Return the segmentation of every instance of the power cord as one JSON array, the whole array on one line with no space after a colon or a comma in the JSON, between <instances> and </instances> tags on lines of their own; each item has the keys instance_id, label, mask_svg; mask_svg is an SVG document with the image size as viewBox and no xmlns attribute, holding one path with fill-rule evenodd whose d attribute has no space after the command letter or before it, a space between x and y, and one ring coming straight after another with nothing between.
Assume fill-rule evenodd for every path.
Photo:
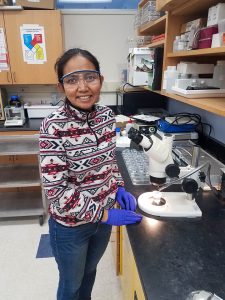
<instances>
[{"instance_id":1,"label":"power cord","mask_svg":"<svg viewBox=\"0 0 225 300\"><path fill-rule=\"evenodd\" d=\"M170 115L170 117L174 117L174 119L170 124L169 121L167 127L164 128L165 131L169 129L170 126L176 126L192 124L194 125L196 129L198 129L200 128L202 134L204 135L204 126L210 127L209 128L209 130L207 134L207 139L211 136L212 128L213 127L209 124L205 122L202 122L201 117L199 114L195 114L185 112L179 113ZM186 119L186 121L181 123L180 121L182 120Z\"/></svg>"}]
</instances>

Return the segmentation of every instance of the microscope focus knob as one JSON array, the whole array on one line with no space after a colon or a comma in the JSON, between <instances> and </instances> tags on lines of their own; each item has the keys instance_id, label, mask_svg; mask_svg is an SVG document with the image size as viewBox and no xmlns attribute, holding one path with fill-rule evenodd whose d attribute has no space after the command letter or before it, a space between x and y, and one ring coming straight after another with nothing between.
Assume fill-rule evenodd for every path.
<instances>
[{"instance_id":1,"label":"microscope focus knob","mask_svg":"<svg viewBox=\"0 0 225 300\"><path fill-rule=\"evenodd\" d=\"M183 191L187 193L187 194L191 194L195 193L198 189L198 184L194 179L190 178L185 178L182 183L182 187Z\"/></svg>"},{"instance_id":2,"label":"microscope focus knob","mask_svg":"<svg viewBox=\"0 0 225 300\"><path fill-rule=\"evenodd\" d=\"M180 170L178 166L174 164L170 164L168 165L167 165L165 169L165 173L166 173L168 177L173 178L178 177L179 173L180 175Z\"/></svg>"}]
</instances>

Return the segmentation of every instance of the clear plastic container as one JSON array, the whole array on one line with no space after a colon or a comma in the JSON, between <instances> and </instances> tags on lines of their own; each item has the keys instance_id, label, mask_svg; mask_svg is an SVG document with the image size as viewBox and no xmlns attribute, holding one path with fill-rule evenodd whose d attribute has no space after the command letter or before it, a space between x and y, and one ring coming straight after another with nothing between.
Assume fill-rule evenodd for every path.
<instances>
[{"instance_id":1,"label":"clear plastic container","mask_svg":"<svg viewBox=\"0 0 225 300\"><path fill-rule=\"evenodd\" d=\"M178 43L178 47L177 48L178 50L176 51L183 51L187 49L187 42L185 34L182 34L179 39Z\"/></svg>"},{"instance_id":2,"label":"clear plastic container","mask_svg":"<svg viewBox=\"0 0 225 300\"><path fill-rule=\"evenodd\" d=\"M163 89L167 91L165 92L171 93L172 91L173 93L172 88L175 84L176 79L177 79L179 74L177 70L176 71L176 66L168 66L166 71L164 71L163 85Z\"/></svg>"},{"instance_id":3,"label":"clear plastic container","mask_svg":"<svg viewBox=\"0 0 225 300\"><path fill-rule=\"evenodd\" d=\"M176 36L174 41L173 44L173 52L177 52L178 50L178 45L180 38L180 36Z\"/></svg>"},{"instance_id":4,"label":"clear plastic container","mask_svg":"<svg viewBox=\"0 0 225 300\"><path fill-rule=\"evenodd\" d=\"M213 78L213 82L214 86L216 86L222 89L224 89L225 87L225 61L223 60L221 61L217 61L217 64L214 69Z\"/></svg>"}]
</instances>

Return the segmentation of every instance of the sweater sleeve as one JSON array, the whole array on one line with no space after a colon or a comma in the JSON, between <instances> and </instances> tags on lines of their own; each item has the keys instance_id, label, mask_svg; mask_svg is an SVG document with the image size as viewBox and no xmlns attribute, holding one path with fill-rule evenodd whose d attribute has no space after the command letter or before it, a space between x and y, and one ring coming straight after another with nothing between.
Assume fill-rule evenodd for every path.
<instances>
[{"instance_id":1,"label":"sweater sleeve","mask_svg":"<svg viewBox=\"0 0 225 300\"><path fill-rule=\"evenodd\" d=\"M114 157L112 167L112 171L117 183L117 186L124 186L124 181L118 167L116 156L116 154L114 151ZM113 113L114 121L113 130L116 131L116 122L114 114ZM114 137L115 149L116 147L116 133Z\"/></svg>"},{"instance_id":2,"label":"sweater sleeve","mask_svg":"<svg viewBox=\"0 0 225 300\"><path fill-rule=\"evenodd\" d=\"M57 134L57 129L54 133L47 124L50 120L44 119L40 129L39 150L40 148L40 161L41 173L44 191L47 198L50 202L54 210L52 213L60 217L58 218L68 223L76 223L84 221L85 222L97 222L102 218L103 210L100 204L97 203L85 195L71 184L68 181L68 169L66 157L66 152L61 139Z\"/></svg>"}]
</instances>

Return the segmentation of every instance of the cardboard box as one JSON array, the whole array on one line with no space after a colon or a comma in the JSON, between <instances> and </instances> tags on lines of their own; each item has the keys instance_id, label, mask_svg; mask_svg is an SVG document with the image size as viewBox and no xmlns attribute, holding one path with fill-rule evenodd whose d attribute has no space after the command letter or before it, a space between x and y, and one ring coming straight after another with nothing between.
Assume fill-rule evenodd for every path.
<instances>
[{"instance_id":1,"label":"cardboard box","mask_svg":"<svg viewBox=\"0 0 225 300\"><path fill-rule=\"evenodd\" d=\"M218 3L218 4L209 8L208 13L207 26L210 26L218 24L218 22L225 18L225 3Z\"/></svg>"},{"instance_id":2,"label":"cardboard box","mask_svg":"<svg viewBox=\"0 0 225 300\"><path fill-rule=\"evenodd\" d=\"M214 64L200 64L193 62L180 62L177 66L177 71L182 74L213 74L214 68Z\"/></svg>"},{"instance_id":3,"label":"cardboard box","mask_svg":"<svg viewBox=\"0 0 225 300\"><path fill-rule=\"evenodd\" d=\"M20 5L26 8L43 9L55 9L55 0L16 0L16 5Z\"/></svg>"},{"instance_id":4,"label":"cardboard box","mask_svg":"<svg viewBox=\"0 0 225 300\"><path fill-rule=\"evenodd\" d=\"M199 18L188 22L181 25L181 33L189 32L190 31L194 29L196 30L205 26L206 26L207 20L206 18Z\"/></svg>"}]
</instances>

